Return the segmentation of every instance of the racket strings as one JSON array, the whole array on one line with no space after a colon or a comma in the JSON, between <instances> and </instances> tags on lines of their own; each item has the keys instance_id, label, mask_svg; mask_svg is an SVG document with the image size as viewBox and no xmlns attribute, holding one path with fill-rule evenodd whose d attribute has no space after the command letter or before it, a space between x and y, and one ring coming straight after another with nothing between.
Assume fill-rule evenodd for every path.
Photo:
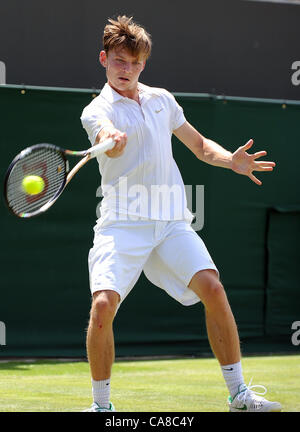
<instances>
[{"instance_id":1,"label":"racket strings","mask_svg":"<svg viewBox=\"0 0 300 432\"><path fill-rule=\"evenodd\" d=\"M7 183L7 201L12 210L19 215L33 213L38 210L54 198L64 184L66 175L66 165L65 160L62 154L56 150L45 147L36 149L17 161L10 173ZM38 176L44 180L44 188L40 193L33 195L26 193L22 185L24 177L33 175Z\"/></svg>"}]
</instances>

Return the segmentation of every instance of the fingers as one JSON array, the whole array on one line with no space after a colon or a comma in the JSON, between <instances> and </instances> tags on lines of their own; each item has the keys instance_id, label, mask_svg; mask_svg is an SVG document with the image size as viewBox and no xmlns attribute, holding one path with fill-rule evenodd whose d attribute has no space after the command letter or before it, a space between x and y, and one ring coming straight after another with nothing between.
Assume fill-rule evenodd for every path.
<instances>
[{"instance_id":1,"label":"fingers","mask_svg":"<svg viewBox=\"0 0 300 432\"><path fill-rule=\"evenodd\" d=\"M121 133L121 134L117 136L114 138L116 143L112 150L110 151L111 156L109 157L117 157L122 155L124 151L125 147L127 143L127 137L126 133Z\"/></svg>"},{"instance_id":2,"label":"fingers","mask_svg":"<svg viewBox=\"0 0 300 432\"><path fill-rule=\"evenodd\" d=\"M120 150L124 148L127 142L127 137L126 133L122 133L118 131L117 134L116 132L112 138L114 138L116 144L114 148L112 149L119 150Z\"/></svg>"},{"instance_id":3,"label":"fingers","mask_svg":"<svg viewBox=\"0 0 300 432\"><path fill-rule=\"evenodd\" d=\"M125 132L116 131L115 135L114 133L114 138L116 143L124 143L122 142L126 141L127 136Z\"/></svg>"},{"instance_id":4,"label":"fingers","mask_svg":"<svg viewBox=\"0 0 300 432\"><path fill-rule=\"evenodd\" d=\"M112 158L116 158L122 156L123 152L124 154L126 143L126 141L122 141L117 143L116 144L111 150L110 150L105 153L108 157Z\"/></svg>"},{"instance_id":5,"label":"fingers","mask_svg":"<svg viewBox=\"0 0 300 432\"><path fill-rule=\"evenodd\" d=\"M272 171L276 164L273 162L267 162L263 161L261 162L255 162L255 166L253 170L256 171L264 172L268 172ZM249 178L255 183L260 186L262 185L262 182L254 176L252 172L249 174Z\"/></svg>"},{"instance_id":6,"label":"fingers","mask_svg":"<svg viewBox=\"0 0 300 432\"><path fill-rule=\"evenodd\" d=\"M242 145L242 149L245 151L251 148L254 142L253 139L250 139L243 147Z\"/></svg>"},{"instance_id":7,"label":"fingers","mask_svg":"<svg viewBox=\"0 0 300 432\"><path fill-rule=\"evenodd\" d=\"M273 171L273 167L267 167L261 166L263 167L259 167L254 169L255 171L264 172L268 172Z\"/></svg>"},{"instance_id":8,"label":"fingers","mask_svg":"<svg viewBox=\"0 0 300 432\"><path fill-rule=\"evenodd\" d=\"M261 157L266 156L267 152L265 151L261 151L257 152L252 155L246 152L254 145L254 139L249 139L246 144L242 146L233 154L233 158L235 161L235 168L232 168L234 171L240 174L246 175L256 184L260 186L263 184L253 173L253 171L268 172L274 171L273 170L276 165L275 162L269 161L260 161L256 162L256 158L257 159Z\"/></svg>"},{"instance_id":9,"label":"fingers","mask_svg":"<svg viewBox=\"0 0 300 432\"><path fill-rule=\"evenodd\" d=\"M256 171L272 171L275 166L276 166L275 162L263 161L259 161L261 162L255 162L254 169Z\"/></svg>"},{"instance_id":10,"label":"fingers","mask_svg":"<svg viewBox=\"0 0 300 432\"><path fill-rule=\"evenodd\" d=\"M258 179L251 173L249 176L250 179L255 183L260 186L262 185L262 182Z\"/></svg>"},{"instance_id":11,"label":"fingers","mask_svg":"<svg viewBox=\"0 0 300 432\"><path fill-rule=\"evenodd\" d=\"M107 128L104 132L102 138L101 136L101 140L103 140L109 138L113 138L115 142L115 146L110 150L104 153L109 157L114 158L121 156L124 153L125 147L127 143L127 136L125 132L121 132L118 130L114 128Z\"/></svg>"},{"instance_id":12,"label":"fingers","mask_svg":"<svg viewBox=\"0 0 300 432\"><path fill-rule=\"evenodd\" d=\"M257 160L256 159L267 155L267 152L265 151L259 151L261 152L256 152L256 153L252 155L253 160Z\"/></svg>"}]
</instances>

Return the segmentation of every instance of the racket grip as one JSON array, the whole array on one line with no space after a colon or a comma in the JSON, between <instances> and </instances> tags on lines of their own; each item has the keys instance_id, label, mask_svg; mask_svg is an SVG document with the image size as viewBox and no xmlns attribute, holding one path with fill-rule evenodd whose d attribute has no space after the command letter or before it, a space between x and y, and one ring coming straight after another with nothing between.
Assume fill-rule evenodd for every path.
<instances>
[{"instance_id":1,"label":"racket grip","mask_svg":"<svg viewBox=\"0 0 300 432\"><path fill-rule=\"evenodd\" d=\"M94 158L103 153L111 149L115 146L115 140L112 138L108 138L108 139L96 145L95 145L89 149L88 153L90 156L90 158Z\"/></svg>"}]
</instances>

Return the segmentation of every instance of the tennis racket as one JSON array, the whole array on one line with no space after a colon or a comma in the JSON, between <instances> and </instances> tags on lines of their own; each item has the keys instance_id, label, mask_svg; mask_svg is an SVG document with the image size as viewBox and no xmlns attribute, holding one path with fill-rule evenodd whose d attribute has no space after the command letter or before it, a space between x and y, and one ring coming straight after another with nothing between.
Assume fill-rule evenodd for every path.
<instances>
[{"instance_id":1,"label":"tennis racket","mask_svg":"<svg viewBox=\"0 0 300 432\"><path fill-rule=\"evenodd\" d=\"M9 209L17 216L23 218L29 218L41 214L49 209L55 202L62 193L67 185L77 172L91 159L113 148L115 144L114 140L110 138L84 151L75 151L67 150L51 144L37 144L27 148L20 152L12 161L7 170L4 182L4 196ZM25 191L23 185L23 179L28 176L37 176L42 179L43 187L40 193L30 194ZM65 156L78 156L82 159L69 171L69 162Z\"/></svg>"}]
</instances>

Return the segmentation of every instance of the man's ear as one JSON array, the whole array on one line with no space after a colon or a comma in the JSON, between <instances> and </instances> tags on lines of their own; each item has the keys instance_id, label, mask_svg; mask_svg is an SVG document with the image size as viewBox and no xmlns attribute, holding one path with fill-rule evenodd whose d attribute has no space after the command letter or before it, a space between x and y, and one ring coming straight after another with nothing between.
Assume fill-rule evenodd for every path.
<instances>
[{"instance_id":1,"label":"man's ear","mask_svg":"<svg viewBox=\"0 0 300 432\"><path fill-rule=\"evenodd\" d=\"M103 49L101 52L100 50L99 58L99 62L100 62L102 66L106 68L107 64L107 56L105 51Z\"/></svg>"}]
</instances>

